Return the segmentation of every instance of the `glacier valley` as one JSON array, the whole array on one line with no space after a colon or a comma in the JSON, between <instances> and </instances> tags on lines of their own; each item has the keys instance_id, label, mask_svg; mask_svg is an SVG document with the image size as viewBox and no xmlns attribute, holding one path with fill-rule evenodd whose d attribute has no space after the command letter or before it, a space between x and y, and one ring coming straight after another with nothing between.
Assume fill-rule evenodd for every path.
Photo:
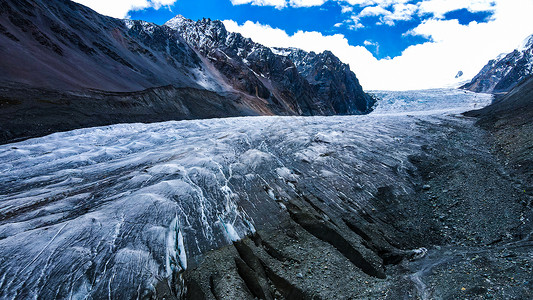
<instances>
[{"instance_id":1,"label":"glacier valley","mask_svg":"<svg viewBox=\"0 0 533 300\"><path fill-rule=\"evenodd\" d=\"M446 261L442 252L451 250L446 245L457 242L459 234L435 243L429 233L432 221L423 219L422 209L432 210L431 193L423 204L401 202L432 189L419 172L420 157L427 148L444 141L455 130L481 136L472 119L461 116L461 112L489 105L493 96L456 90L430 90L407 92L372 92L381 99L372 114L360 116L295 117L248 117L139 124L124 124L75 130L0 146L0 299L79 299L190 298L196 293L205 299L302 298L333 299L348 279L359 286L345 297L393 298L410 293L429 300L436 295L423 271L429 265L435 266ZM413 289L394 291L384 278L409 281ZM208 268L213 256L226 257L238 252L229 262L214 264L221 275ZM501 237L494 232L471 237L478 242L487 244ZM387 267L402 259L412 261L408 271ZM311 257L308 262L291 257L290 251L301 251L301 257ZM418 219L401 229L404 214ZM331 265L320 260L320 273L311 264L314 260L325 258ZM282 238L272 232L296 227ZM314 255L306 252L306 243L316 244ZM321 276L329 273L335 278L331 283ZM299 241L278 245L285 238ZM501 225L502 232L516 224ZM405 241L412 233L414 242ZM231 263L226 277L224 267ZM396 205L402 209L387 211ZM319 284L332 285L322 289Z\"/></svg>"}]
</instances>

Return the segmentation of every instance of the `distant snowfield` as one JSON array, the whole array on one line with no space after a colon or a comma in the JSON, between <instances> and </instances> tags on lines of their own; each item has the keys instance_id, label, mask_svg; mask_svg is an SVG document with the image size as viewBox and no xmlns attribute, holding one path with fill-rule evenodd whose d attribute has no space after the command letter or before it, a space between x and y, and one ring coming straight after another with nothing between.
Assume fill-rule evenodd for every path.
<instances>
[{"instance_id":1,"label":"distant snowfield","mask_svg":"<svg viewBox=\"0 0 533 300\"><path fill-rule=\"evenodd\" d=\"M0 299L11 299L38 296L45 298L63 297L84 298L88 296L99 298L120 294L136 297L153 288L157 279L165 278L199 262L202 253L235 241L258 229L276 225L284 209L284 201L298 187L314 188L334 205L340 206L348 197L363 207L382 184L393 185L398 193L409 191L410 185L401 177L411 166L407 158L432 138L420 134L420 126L437 125L452 114L487 105L492 96L455 90L432 90L412 92L373 92L383 99L373 114L362 116L305 117L252 117L139 124L124 124L59 133L18 143L0 146ZM359 187L346 193L347 187Z\"/></svg>"}]
</instances>

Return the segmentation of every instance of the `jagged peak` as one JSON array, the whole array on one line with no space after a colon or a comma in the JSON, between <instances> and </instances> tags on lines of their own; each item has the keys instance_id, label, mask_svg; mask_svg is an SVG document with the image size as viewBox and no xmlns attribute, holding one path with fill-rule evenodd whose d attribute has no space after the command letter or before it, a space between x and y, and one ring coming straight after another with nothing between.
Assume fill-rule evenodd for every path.
<instances>
[{"instance_id":1,"label":"jagged peak","mask_svg":"<svg viewBox=\"0 0 533 300\"><path fill-rule=\"evenodd\" d=\"M173 18L168 21L163 25L165 25L169 27L174 28L181 26L184 24L207 24L214 25L218 27L222 27L225 31L226 30L224 25L222 21L218 20L212 20L209 18L203 18L199 20L195 21L187 18L182 15L178 14Z\"/></svg>"},{"instance_id":2,"label":"jagged peak","mask_svg":"<svg viewBox=\"0 0 533 300\"><path fill-rule=\"evenodd\" d=\"M495 59L495 61L499 61L503 59L508 55L510 54L508 53L500 53Z\"/></svg>"},{"instance_id":3,"label":"jagged peak","mask_svg":"<svg viewBox=\"0 0 533 300\"><path fill-rule=\"evenodd\" d=\"M313 51L307 51L299 48L293 47L270 47L271 50L276 54L280 55L287 56L291 54L296 55L310 55L311 57L320 56L326 57L330 57L336 60L340 60L333 52L329 50L325 50L322 52L317 53Z\"/></svg>"},{"instance_id":4,"label":"jagged peak","mask_svg":"<svg viewBox=\"0 0 533 300\"><path fill-rule=\"evenodd\" d=\"M173 18L166 22L164 25L169 27L171 28L175 28L180 26L184 23L189 22L193 22L192 20L188 19L183 16L179 14Z\"/></svg>"}]
</instances>

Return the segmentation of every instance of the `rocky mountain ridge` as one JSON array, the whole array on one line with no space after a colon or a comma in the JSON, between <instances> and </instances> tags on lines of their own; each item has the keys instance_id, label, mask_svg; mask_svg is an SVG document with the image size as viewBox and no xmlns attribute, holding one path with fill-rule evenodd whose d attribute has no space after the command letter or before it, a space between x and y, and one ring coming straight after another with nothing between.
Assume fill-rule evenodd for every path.
<instances>
[{"instance_id":1,"label":"rocky mountain ridge","mask_svg":"<svg viewBox=\"0 0 533 300\"><path fill-rule=\"evenodd\" d=\"M461 87L461 88L476 92L491 93L503 93L508 92L513 89L516 85L533 73L533 34L523 41L519 47L509 54L503 54L494 59L489 61L477 75L473 78L471 82Z\"/></svg>"},{"instance_id":2,"label":"rocky mountain ridge","mask_svg":"<svg viewBox=\"0 0 533 300\"><path fill-rule=\"evenodd\" d=\"M281 101L293 108L296 103L301 105L297 108L300 114L357 114L369 112L375 101L369 96L364 93L356 77L347 64L342 63L338 58L328 51L318 54L292 48L270 48L254 42L238 33L227 32L222 22L203 19L196 22L179 15L169 21L165 25L178 31L186 41L214 64L221 73L225 75L229 82L240 90L250 94L255 95L277 104Z\"/></svg>"}]
</instances>

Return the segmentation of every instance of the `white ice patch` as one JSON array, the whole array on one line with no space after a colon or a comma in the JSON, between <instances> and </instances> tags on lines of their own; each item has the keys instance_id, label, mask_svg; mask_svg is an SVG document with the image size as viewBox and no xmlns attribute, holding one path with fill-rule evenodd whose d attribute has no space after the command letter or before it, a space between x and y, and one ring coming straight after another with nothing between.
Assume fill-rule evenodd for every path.
<instances>
[{"instance_id":1,"label":"white ice patch","mask_svg":"<svg viewBox=\"0 0 533 300\"><path fill-rule=\"evenodd\" d=\"M153 35L153 34L155 31L156 26L152 23L147 22L145 21L141 21L141 25L143 26L144 31L148 33L149 35Z\"/></svg>"},{"instance_id":2,"label":"white ice patch","mask_svg":"<svg viewBox=\"0 0 533 300\"><path fill-rule=\"evenodd\" d=\"M422 258L427 254L428 250L426 248L422 247L423 248L420 248L412 250L413 258L414 259L418 259Z\"/></svg>"},{"instance_id":3,"label":"white ice patch","mask_svg":"<svg viewBox=\"0 0 533 300\"><path fill-rule=\"evenodd\" d=\"M526 38L526 40L525 38L519 46L517 50L521 52L522 52L531 48L532 46L533 48L533 35L531 35Z\"/></svg>"},{"instance_id":4,"label":"white ice patch","mask_svg":"<svg viewBox=\"0 0 533 300\"><path fill-rule=\"evenodd\" d=\"M277 175L281 178L287 181L297 181L298 177L295 173L294 175L291 170L285 167L281 167L283 168L277 168L276 171Z\"/></svg>"},{"instance_id":5,"label":"white ice patch","mask_svg":"<svg viewBox=\"0 0 533 300\"><path fill-rule=\"evenodd\" d=\"M169 227L167 235L166 267L167 277L171 277L175 273L180 273L187 269L187 257L186 255L183 237L178 217L176 216L172 221Z\"/></svg>"},{"instance_id":6,"label":"white ice patch","mask_svg":"<svg viewBox=\"0 0 533 300\"><path fill-rule=\"evenodd\" d=\"M156 174L174 174L179 173L179 171L183 169L183 167L179 165L175 164L164 164L160 165L157 165L147 170L149 173Z\"/></svg>"},{"instance_id":7,"label":"white ice patch","mask_svg":"<svg viewBox=\"0 0 533 300\"><path fill-rule=\"evenodd\" d=\"M242 154L240 158L241 162L242 163L251 167L254 168L264 163L268 162L272 160L272 156L269 154L256 149L251 149Z\"/></svg>"},{"instance_id":8,"label":"white ice patch","mask_svg":"<svg viewBox=\"0 0 533 300\"><path fill-rule=\"evenodd\" d=\"M127 30L131 30L133 27L135 23L134 22L134 21L127 19L125 19L124 21L123 19L125 26L129 29Z\"/></svg>"},{"instance_id":9,"label":"white ice patch","mask_svg":"<svg viewBox=\"0 0 533 300\"><path fill-rule=\"evenodd\" d=\"M277 49L272 47L272 48L269 49L276 55L284 56L288 56L292 53L291 52L283 49Z\"/></svg>"},{"instance_id":10,"label":"white ice patch","mask_svg":"<svg viewBox=\"0 0 533 300\"><path fill-rule=\"evenodd\" d=\"M233 226L233 225L229 223L225 223L224 226L227 236L229 240L234 242L240 240L240 238L237 232Z\"/></svg>"},{"instance_id":11,"label":"white ice patch","mask_svg":"<svg viewBox=\"0 0 533 300\"><path fill-rule=\"evenodd\" d=\"M342 133L337 131L333 131L329 132L320 132L315 135L313 139L314 142L325 143L332 143L339 140L341 137L342 139Z\"/></svg>"},{"instance_id":12,"label":"white ice patch","mask_svg":"<svg viewBox=\"0 0 533 300\"><path fill-rule=\"evenodd\" d=\"M338 175L330 171L326 170L321 170L320 172L320 176L325 177L334 177Z\"/></svg>"},{"instance_id":13,"label":"white ice patch","mask_svg":"<svg viewBox=\"0 0 533 300\"><path fill-rule=\"evenodd\" d=\"M292 67L288 67L283 71L285 72L291 69L294 69L296 67L294 66L290 66Z\"/></svg>"},{"instance_id":14,"label":"white ice patch","mask_svg":"<svg viewBox=\"0 0 533 300\"><path fill-rule=\"evenodd\" d=\"M452 89L434 89L430 90L410 91L371 91L370 93L376 95L379 99L375 109L370 115L378 115L385 114L391 116L395 115L399 116L404 115L429 115L459 113L470 110L482 108L492 102L493 96L489 94L480 94L462 90Z\"/></svg>"}]
</instances>

